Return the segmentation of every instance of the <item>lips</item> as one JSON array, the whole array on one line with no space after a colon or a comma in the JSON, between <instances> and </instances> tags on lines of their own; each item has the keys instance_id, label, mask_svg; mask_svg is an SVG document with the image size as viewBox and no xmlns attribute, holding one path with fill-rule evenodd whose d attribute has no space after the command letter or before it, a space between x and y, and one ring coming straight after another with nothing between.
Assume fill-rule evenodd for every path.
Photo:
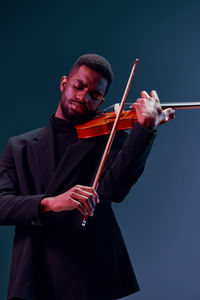
<instances>
[{"instance_id":1,"label":"lips","mask_svg":"<svg viewBox=\"0 0 200 300\"><path fill-rule=\"evenodd\" d=\"M80 111L80 110L85 113L89 112L88 111L88 110L84 103L83 103L79 101L72 100L71 103L73 110Z\"/></svg>"}]
</instances>

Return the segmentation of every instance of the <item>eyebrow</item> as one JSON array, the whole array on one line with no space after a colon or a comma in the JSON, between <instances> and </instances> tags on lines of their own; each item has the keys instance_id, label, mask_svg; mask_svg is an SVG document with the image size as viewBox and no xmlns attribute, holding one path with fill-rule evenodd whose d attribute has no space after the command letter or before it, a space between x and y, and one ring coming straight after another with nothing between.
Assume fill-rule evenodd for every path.
<instances>
[{"instance_id":1,"label":"eyebrow","mask_svg":"<svg viewBox=\"0 0 200 300\"><path fill-rule=\"evenodd\" d=\"M75 79L84 87L88 86L85 84L84 83L82 80L78 79ZM103 94L96 90L93 91L99 95L103 96Z\"/></svg>"}]
</instances>

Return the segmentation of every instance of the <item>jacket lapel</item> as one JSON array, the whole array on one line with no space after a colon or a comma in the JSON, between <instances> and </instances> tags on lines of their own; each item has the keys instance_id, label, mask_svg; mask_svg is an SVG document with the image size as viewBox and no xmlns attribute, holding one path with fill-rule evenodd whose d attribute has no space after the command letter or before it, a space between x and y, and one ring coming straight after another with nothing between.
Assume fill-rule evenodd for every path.
<instances>
[{"instance_id":1,"label":"jacket lapel","mask_svg":"<svg viewBox=\"0 0 200 300\"><path fill-rule=\"evenodd\" d=\"M73 170L82 160L85 156L93 147L96 143L91 141L82 140L78 140L78 142L69 146L66 151L54 174L51 179L46 189L46 193L49 194L55 194L57 189L58 190L62 183L67 182L67 178Z\"/></svg>"},{"instance_id":2,"label":"jacket lapel","mask_svg":"<svg viewBox=\"0 0 200 300\"><path fill-rule=\"evenodd\" d=\"M33 137L32 143L32 147L34 156L39 172L39 176L40 176L44 186L45 192L50 195L54 194L58 190L62 183L66 181L67 178L73 170L81 161L84 157L92 148L96 144L94 141L84 140L78 140L78 142L69 146L66 151L64 155L57 168L56 167L56 157L55 150L54 135L52 125L48 124L41 133Z\"/></svg>"},{"instance_id":3,"label":"jacket lapel","mask_svg":"<svg viewBox=\"0 0 200 300\"><path fill-rule=\"evenodd\" d=\"M42 180L44 186L45 188L48 184L56 169L55 151L54 140L54 135L53 130L50 124L48 124L39 135L33 137L32 144L33 153L35 158L36 163L39 171L39 174Z\"/></svg>"}]
</instances>

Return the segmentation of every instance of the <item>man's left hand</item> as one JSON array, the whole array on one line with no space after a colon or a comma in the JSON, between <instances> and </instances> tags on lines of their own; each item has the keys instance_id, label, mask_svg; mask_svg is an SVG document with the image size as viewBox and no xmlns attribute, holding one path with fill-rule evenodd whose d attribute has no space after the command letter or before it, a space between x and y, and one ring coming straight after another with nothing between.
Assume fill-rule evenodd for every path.
<instances>
[{"instance_id":1,"label":"man's left hand","mask_svg":"<svg viewBox=\"0 0 200 300\"><path fill-rule=\"evenodd\" d=\"M150 97L146 91L142 91L141 94L141 98L137 99L136 103L133 104L134 109L135 107L138 122L143 126L154 130L160 123L164 123L174 118L175 110L171 108L169 108L162 110L159 99L156 90L151 90Z\"/></svg>"}]
</instances>

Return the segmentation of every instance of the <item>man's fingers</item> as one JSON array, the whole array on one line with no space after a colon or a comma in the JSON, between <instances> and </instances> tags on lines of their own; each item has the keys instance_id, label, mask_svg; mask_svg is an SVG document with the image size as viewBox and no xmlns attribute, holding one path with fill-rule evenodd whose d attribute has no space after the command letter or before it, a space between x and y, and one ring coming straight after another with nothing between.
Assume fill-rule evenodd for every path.
<instances>
[{"instance_id":1,"label":"man's fingers","mask_svg":"<svg viewBox=\"0 0 200 300\"><path fill-rule=\"evenodd\" d=\"M76 208L85 216L89 215L88 214L87 211L81 203L71 198L69 199L72 201L74 208Z\"/></svg>"},{"instance_id":2,"label":"man's fingers","mask_svg":"<svg viewBox=\"0 0 200 300\"><path fill-rule=\"evenodd\" d=\"M147 92L146 91L142 91L141 94L141 98L143 98L147 100L149 99L149 96Z\"/></svg>"},{"instance_id":3,"label":"man's fingers","mask_svg":"<svg viewBox=\"0 0 200 300\"><path fill-rule=\"evenodd\" d=\"M175 113L175 110L171 108L168 108L162 111L164 112L166 116L174 115ZM174 116L174 117L175 117L176 116Z\"/></svg>"},{"instance_id":4,"label":"man's fingers","mask_svg":"<svg viewBox=\"0 0 200 300\"><path fill-rule=\"evenodd\" d=\"M163 117L161 123L161 124L166 122L170 120L175 118L175 110L171 108L166 108L168 109L163 110Z\"/></svg>"},{"instance_id":5,"label":"man's fingers","mask_svg":"<svg viewBox=\"0 0 200 300\"><path fill-rule=\"evenodd\" d=\"M74 190L69 197L73 200L75 200L79 202L83 205L87 212L89 216L93 216L93 213L94 209L92 204L90 198L86 196L79 193L76 193Z\"/></svg>"},{"instance_id":6,"label":"man's fingers","mask_svg":"<svg viewBox=\"0 0 200 300\"><path fill-rule=\"evenodd\" d=\"M156 91L157 90L153 90L150 92L150 96L153 98L158 102L160 102L158 95Z\"/></svg>"},{"instance_id":7,"label":"man's fingers","mask_svg":"<svg viewBox=\"0 0 200 300\"><path fill-rule=\"evenodd\" d=\"M176 112L175 109L171 108L168 108L163 111L166 111L168 115L173 114Z\"/></svg>"},{"instance_id":8,"label":"man's fingers","mask_svg":"<svg viewBox=\"0 0 200 300\"><path fill-rule=\"evenodd\" d=\"M81 191L85 191L93 195L95 202L95 203L99 203L99 199L98 195L96 191L93 187L84 186L80 185L75 186L81 190Z\"/></svg>"},{"instance_id":9,"label":"man's fingers","mask_svg":"<svg viewBox=\"0 0 200 300\"><path fill-rule=\"evenodd\" d=\"M91 193L87 191L80 188L76 188L75 191L77 193L84 196L84 197L88 198L91 203L91 204L94 209L96 205L95 196Z\"/></svg>"}]
</instances>

